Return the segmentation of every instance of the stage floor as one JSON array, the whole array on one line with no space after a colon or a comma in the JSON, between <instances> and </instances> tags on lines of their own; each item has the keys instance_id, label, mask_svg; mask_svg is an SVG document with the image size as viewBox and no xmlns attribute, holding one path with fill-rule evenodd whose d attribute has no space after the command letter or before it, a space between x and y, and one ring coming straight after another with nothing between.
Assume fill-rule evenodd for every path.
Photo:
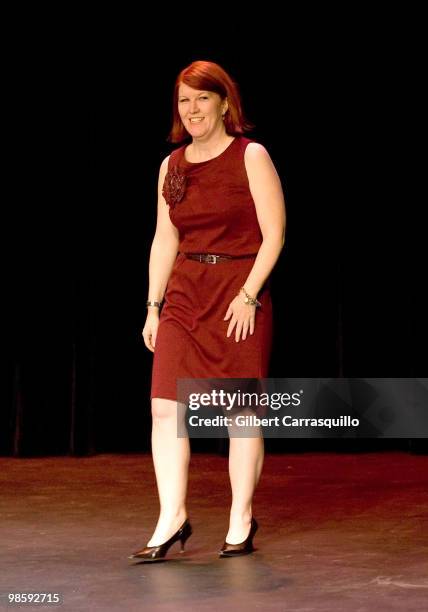
<instances>
[{"instance_id":1,"label":"stage floor","mask_svg":"<svg viewBox=\"0 0 428 612\"><path fill-rule=\"evenodd\" d=\"M192 454L189 477L188 512L194 531L181 555L178 542L169 551L166 562L145 564L128 560L128 555L145 545L154 529L158 513L158 501L151 454L99 455L90 457L0 458L0 608L7 607L6 593L61 593L64 599L63 610L118 611L241 611L357 612L426 611L428 607L428 457L399 452L380 452L351 454L313 452L286 454L266 454L263 472L254 498L253 511L260 525L254 540L256 553L238 558L220 559L217 554L227 533L230 498L227 457L213 454ZM25 606L19 609L49 609L57 606Z\"/></svg>"}]
</instances>

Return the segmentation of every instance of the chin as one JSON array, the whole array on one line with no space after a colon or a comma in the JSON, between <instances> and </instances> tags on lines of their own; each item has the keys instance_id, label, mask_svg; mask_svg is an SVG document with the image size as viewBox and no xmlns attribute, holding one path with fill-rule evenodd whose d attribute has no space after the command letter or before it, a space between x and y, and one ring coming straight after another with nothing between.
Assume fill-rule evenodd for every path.
<instances>
[{"instance_id":1,"label":"chin","mask_svg":"<svg viewBox=\"0 0 428 612\"><path fill-rule=\"evenodd\" d=\"M196 133L191 133L191 136L196 139L200 139L206 137L208 134L205 132L197 132L199 133L194 132Z\"/></svg>"}]
</instances>

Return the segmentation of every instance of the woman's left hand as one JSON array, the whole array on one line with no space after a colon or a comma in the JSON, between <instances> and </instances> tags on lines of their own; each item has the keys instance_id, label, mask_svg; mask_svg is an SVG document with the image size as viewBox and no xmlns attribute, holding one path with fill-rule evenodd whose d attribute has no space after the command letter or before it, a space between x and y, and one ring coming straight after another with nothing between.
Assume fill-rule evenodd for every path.
<instances>
[{"instance_id":1,"label":"woman's left hand","mask_svg":"<svg viewBox=\"0 0 428 612\"><path fill-rule=\"evenodd\" d=\"M240 295L238 295L231 301L224 319L226 322L232 315L227 332L227 337L230 336L236 324L235 339L238 343L242 332L242 340L246 339L248 331L252 334L254 333L255 321L256 306L245 303Z\"/></svg>"}]
</instances>

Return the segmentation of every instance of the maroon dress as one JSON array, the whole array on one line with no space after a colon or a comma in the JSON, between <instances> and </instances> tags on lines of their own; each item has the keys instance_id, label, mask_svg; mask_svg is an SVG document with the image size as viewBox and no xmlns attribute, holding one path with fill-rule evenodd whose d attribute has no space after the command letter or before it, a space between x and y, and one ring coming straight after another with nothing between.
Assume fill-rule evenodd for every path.
<instances>
[{"instance_id":1,"label":"maroon dress","mask_svg":"<svg viewBox=\"0 0 428 612\"><path fill-rule=\"evenodd\" d=\"M272 338L272 307L268 279L256 297L262 304L256 310L255 327L253 335L248 332L245 340L235 341L236 325L230 337L226 335L231 318L224 320L229 305L244 284L254 264L255 258L262 242L262 236L249 186L244 160L245 148L251 140L243 137L235 137L225 150L215 158L197 163L188 162L184 156L185 144L170 155L163 193L169 206L170 219L179 231L179 251L169 279L160 318L153 360L151 398L163 398L177 400L177 378L267 378ZM183 253L207 253L236 256L249 255L253 257L232 260L213 264L187 259Z\"/></svg>"}]
</instances>

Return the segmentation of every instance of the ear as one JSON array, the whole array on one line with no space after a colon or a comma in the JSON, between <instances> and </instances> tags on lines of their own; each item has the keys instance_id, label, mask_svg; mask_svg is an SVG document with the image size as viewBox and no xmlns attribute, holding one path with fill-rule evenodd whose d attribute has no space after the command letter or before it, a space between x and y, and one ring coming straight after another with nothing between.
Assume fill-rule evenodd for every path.
<instances>
[{"instance_id":1,"label":"ear","mask_svg":"<svg viewBox=\"0 0 428 612\"><path fill-rule=\"evenodd\" d=\"M228 108L228 101L226 97L223 103L223 107L222 112L223 115L227 112Z\"/></svg>"}]
</instances>

